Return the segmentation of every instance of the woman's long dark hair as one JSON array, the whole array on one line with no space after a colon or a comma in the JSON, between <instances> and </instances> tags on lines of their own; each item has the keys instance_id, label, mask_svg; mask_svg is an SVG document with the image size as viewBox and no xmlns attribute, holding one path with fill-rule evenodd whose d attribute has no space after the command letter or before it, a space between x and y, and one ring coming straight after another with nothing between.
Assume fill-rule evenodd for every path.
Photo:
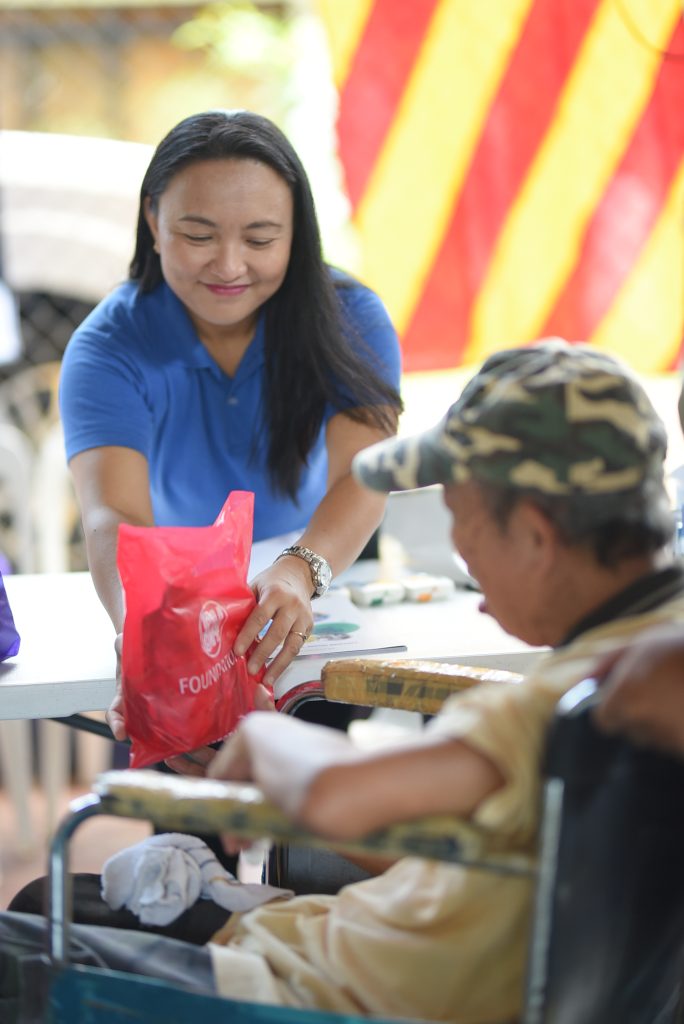
<instances>
[{"instance_id":1,"label":"woman's long dark hair","mask_svg":"<svg viewBox=\"0 0 684 1024\"><path fill-rule=\"evenodd\" d=\"M284 134L268 119L247 111L211 111L185 118L160 142L142 182L135 251L129 269L130 279L139 282L140 292L149 292L163 281L161 265L143 209L148 196L154 210L173 177L183 168L198 161L227 158L256 160L270 167L287 183L293 198L293 237L288 269L280 289L265 303L265 413L269 438L268 465L274 488L296 499L301 472L322 425L326 404L341 393L350 397L353 407L344 411L355 420L393 431L395 414L401 410L400 395L379 376L361 338L350 336L351 326L344 322L341 304L330 270L323 262L318 224L308 179L299 158ZM350 278L338 280L337 288L349 286Z\"/></svg>"}]
</instances>

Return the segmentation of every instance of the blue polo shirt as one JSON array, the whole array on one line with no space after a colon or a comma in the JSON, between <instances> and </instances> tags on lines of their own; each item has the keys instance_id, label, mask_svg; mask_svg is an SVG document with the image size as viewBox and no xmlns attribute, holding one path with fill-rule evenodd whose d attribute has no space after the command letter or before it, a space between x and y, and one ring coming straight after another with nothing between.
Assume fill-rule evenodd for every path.
<instances>
[{"instance_id":1,"label":"blue polo shirt","mask_svg":"<svg viewBox=\"0 0 684 1024\"><path fill-rule=\"evenodd\" d=\"M67 459L89 448L121 445L141 452L148 461L153 510L156 524L196 526L212 524L230 490L252 490L255 494L254 541L304 528L326 491L327 459L324 424L303 471L296 502L273 490L267 470L268 438L264 405L264 326L263 315L233 379L225 374L199 340L184 306L164 282L148 294L139 294L136 282L126 282L102 301L76 330L65 351L60 380L60 405ZM397 336L380 299L370 290L357 283L337 290L348 320L372 351L376 369L393 387L399 388L400 356ZM351 403L341 393L338 405L327 409L326 420Z\"/></svg>"}]
</instances>

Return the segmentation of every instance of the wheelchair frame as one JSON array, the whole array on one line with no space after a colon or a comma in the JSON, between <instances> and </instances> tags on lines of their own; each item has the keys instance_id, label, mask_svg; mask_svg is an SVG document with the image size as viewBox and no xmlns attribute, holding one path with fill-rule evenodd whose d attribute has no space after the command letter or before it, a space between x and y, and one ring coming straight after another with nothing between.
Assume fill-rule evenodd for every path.
<instances>
[{"instance_id":1,"label":"wheelchair frame","mask_svg":"<svg viewBox=\"0 0 684 1024\"><path fill-rule=\"evenodd\" d=\"M68 964L70 901L68 889L68 843L75 830L92 815L103 813L153 819L161 827L184 831L222 829L238 836L267 837L277 841L389 856L416 855L537 877L522 1024L677 1024L681 1007L682 943L684 936L684 762L597 733L590 718L597 688L591 679L575 687L561 700L548 742L538 864L523 855L504 854L498 837L467 822L438 818L394 826L354 844L330 844L295 827L252 786L163 776L153 772L108 772L98 779L94 793L78 802L56 835L50 852L51 904L49 939L54 974L48 1019L54 1024L154 1021L175 1024L201 1015L205 1024L360 1024L364 1018L254 1004L185 992L152 979ZM649 834L651 842L635 842L635 829ZM618 853L629 863L619 871ZM601 921L595 917L597 906L605 912Z\"/></svg>"}]
</instances>

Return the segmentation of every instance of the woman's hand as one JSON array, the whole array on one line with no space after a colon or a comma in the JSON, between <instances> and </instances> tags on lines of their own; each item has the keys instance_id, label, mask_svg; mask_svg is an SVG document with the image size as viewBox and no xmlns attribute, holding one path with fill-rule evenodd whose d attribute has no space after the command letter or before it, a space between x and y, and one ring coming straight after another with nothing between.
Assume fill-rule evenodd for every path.
<instances>
[{"instance_id":1,"label":"woman's hand","mask_svg":"<svg viewBox=\"0 0 684 1024\"><path fill-rule=\"evenodd\" d=\"M256 674L281 644L281 649L268 668L263 681L270 687L278 677L300 651L313 626L313 616L311 607L312 581L308 564L302 559L292 556L286 556L278 560L258 575L251 583L258 603L235 640L234 650L237 655L245 654L253 642L259 637L266 626L271 623L250 655L247 670L252 674Z\"/></svg>"}]
</instances>

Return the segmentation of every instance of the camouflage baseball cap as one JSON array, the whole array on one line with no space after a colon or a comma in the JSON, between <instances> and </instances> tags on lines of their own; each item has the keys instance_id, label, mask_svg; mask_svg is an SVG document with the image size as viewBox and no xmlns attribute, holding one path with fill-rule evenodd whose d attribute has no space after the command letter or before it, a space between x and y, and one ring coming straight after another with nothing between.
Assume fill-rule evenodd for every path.
<instances>
[{"instance_id":1,"label":"camouflage baseball cap","mask_svg":"<svg viewBox=\"0 0 684 1024\"><path fill-rule=\"evenodd\" d=\"M359 482L382 492L472 480L516 489L527 495L566 498L579 520L588 527L621 516L645 523L670 511L664 484L663 469L667 440L664 426L636 377L615 359L593 348L552 339L531 347L505 350L490 356L436 428L414 437L384 441L357 454L352 469Z\"/></svg>"}]
</instances>

